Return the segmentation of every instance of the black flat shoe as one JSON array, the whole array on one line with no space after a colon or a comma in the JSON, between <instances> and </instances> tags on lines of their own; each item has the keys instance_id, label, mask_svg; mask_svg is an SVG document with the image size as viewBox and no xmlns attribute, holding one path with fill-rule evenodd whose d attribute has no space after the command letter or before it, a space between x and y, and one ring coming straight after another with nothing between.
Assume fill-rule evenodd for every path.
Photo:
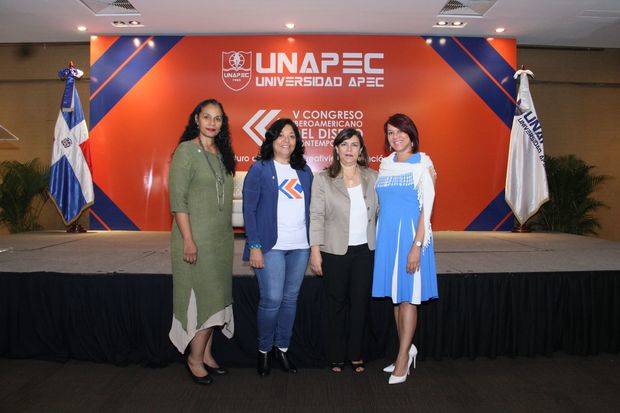
<instances>
[{"instance_id":1,"label":"black flat shoe","mask_svg":"<svg viewBox=\"0 0 620 413\"><path fill-rule=\"evenodd\" d=\"M260 377L264 377L270 374L271 366L270 353L264 353L259 351L258 353L257 362L257 371Z\"/></svg>"},{"instance_id":2,"label":"black flat shoe","mask_svg":"<svg viewBox=\"0 0 620 413\"><path fill-rule=\"evenodd\" d=\"M186 360L184 364L190 376L195 383L203 385L208 385L212 383L213 382L213 378L208 373L207 375L202 377L196 376L193 373Z\"/></svg>"},{"instance_id":3,"label":"black flat shoe","mask_svg":"<svg viewBox=\"0 0 620 413\"><path fill-rule=\"evenodd\" d=\"M205 368L210 374L214 374L215 375L220 376L228 374L229 371L225 368L221 367L212 367L208 365L205 363L203 363Z\"/></svg>"},{"instance_id":4,"label":"black flat shoe","mask_svg":"<svg viewBox=\"0 0 620 413\"><path fill-rule=\"evenodd\" d=\"M297 373L297 369L295 365L290 361L286 352L281 351L278 347L274 347L274 351L276 359L280 365L281 369L285 372L293 373Z\"/></svg>"}]
</instances>

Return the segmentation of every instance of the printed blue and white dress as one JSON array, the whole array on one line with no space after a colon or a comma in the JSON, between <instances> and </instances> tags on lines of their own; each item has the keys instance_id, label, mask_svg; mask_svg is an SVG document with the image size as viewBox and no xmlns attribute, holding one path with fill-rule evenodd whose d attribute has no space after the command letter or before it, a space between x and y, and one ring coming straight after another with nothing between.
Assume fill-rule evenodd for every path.
<instances>
[{"instance_id":1,"label":"printed blue and white dress","mask_svg":"<svg viewBox=\"0 0 620 413\"><path fill-rule=\"evenodd\" d=\"M430 221L435 193L433 181L434 169L432 162L426 154L419 152L412 155L404 162L397 162L395 153L383 159L376 184L376 189L380 206L378 221L372 293L372 297L390 297L395 304L406 302L417 304L438 297L436 270L432 232ZM422 247L419 270L412 274L406 271L407 257L412 246L417 229L419 217L423 209L424 213L425 236Z\"/></svg>"}]
</instances>

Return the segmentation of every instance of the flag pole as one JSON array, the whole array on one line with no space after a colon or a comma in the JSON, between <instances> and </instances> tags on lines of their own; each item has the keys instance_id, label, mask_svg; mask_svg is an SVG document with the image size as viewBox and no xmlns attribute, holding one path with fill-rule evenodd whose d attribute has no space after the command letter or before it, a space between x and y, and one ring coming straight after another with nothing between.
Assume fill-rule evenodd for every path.
<instances>
[{"instance_id":1,"label":"flag pole","mask_svg":"<svg viewBox=\"0 0 620 413\"><path fill-rule=\"evenodd\" d=\"M62 219L68 233L82 233L87 231L78 222L79 217L94 203L94 193L92 180L88 140L89 136L85 118L77 91L76 82L82 78L84 72L76 67L75 62L70 60L67 67L58 71L59 78L65 82L58 118L55 126L49 188L50 196Z\"/></svg>"},{"instance_id":2,"label":"flag pole","mask_svg":"<svg viewBox=\"0 0 620 413\"><path fill-rule=\"evenodd\" d=\"M60 79L66 82L76 80L81 80L82 75L77 73L74 61L70 60L68 63L68 67L69 71L65 72L65 76ZM82 211L75 220L66 227L66 233L84 233L88 231L81 226L78 221L84 211ZM63 111L73 111L73 107L63 107ZM73 93L72 89L70 93Z\"/></svg>"},{"instance_id":3,"label":"flag pole","mask_svg":"<svg viewBox=\"0 0 620 413\"><path fill-rule=\"evenodd\" d=\"M525 233L530 232L526 224L529 220L549 198L546 174L544 167L544 144L540 122L537 115L529 88L528 76L533 77L533 73L526 69L525 65L521 65L514 75L515 79L520 79L519 84L510 140L506 178L505 195L506 201L514 213L515 221L512 233Z\"/></svg>"},{"instance_id":4,"label":"flag pole","mask_svg":"<svg viewBox=\"0 0 620 413\"><path fill-rule=\"evenodd\" d=\"M515 222L513 227L511 231L513 233L530 233L531 231L530 229L526 227L525 223L521 224L519 220L515 218L514 220ZM523 64L522 64L521 63L520 70L525 71L527 67Z\"/></svg>"}]
</instances>

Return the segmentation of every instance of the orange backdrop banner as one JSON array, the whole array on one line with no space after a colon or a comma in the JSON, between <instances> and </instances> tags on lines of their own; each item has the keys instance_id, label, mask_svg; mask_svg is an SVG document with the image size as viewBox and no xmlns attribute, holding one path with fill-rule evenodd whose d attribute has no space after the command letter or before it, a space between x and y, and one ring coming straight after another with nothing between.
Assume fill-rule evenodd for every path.
<instances>
[{"instance_id":1,"label":"orange backdrop banner","mask_svg":"<svg viewBox=\"0 0 620 413\"><path fill-rule=\"evenodd\" d=\"M97 229L170 230L171 218L168 206L167 177L171 156L191 112L197 103L207 98L215 98L222 102L230 120L233 145L241 172L248 169L261 144L266 127L276 118L291 117L299 126L305 146L307 161L315 172L331 162L331 141L340 128L353 127L362 130L375 169L385 154L383 124L390 115L399 112L411 116L420 131L420 150L431 155L438 173L436 205L433 220L434 228L440 230L495 230L510 228L513 222L503 194L510 129L514 110L516 45L514 40L452 37L319 35L315 36L179 36L99 37L91 41L90 102L91 144L96 203L91 210L91 227Z\"/></svg>"}]
</instances>

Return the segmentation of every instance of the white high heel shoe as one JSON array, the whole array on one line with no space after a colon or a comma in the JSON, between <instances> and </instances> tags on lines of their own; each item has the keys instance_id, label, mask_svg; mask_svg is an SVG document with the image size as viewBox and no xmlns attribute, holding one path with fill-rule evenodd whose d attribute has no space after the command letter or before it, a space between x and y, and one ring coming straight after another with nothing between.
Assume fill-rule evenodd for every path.
<instances>
[{"instance_id":1,"label":"white high heel shoe","mask_svg":"<svg viewBox=\"0 0 620 413\"><path fill-rule=\"evenodd\" d=\"M413 361L417 355L417 348L414 356L412 353L410 348L410 351L408 359L407 371L405 375L401 376L396 376L393 374L390 375L388 382L388 384L397 384L405 382L410 372L410 368Z\"/></svg>"},{"instance_id":2,"label":"white high heel shoe","mask_svg":"<svg viewBox=\"0 0 620 413\"><path fill-rule=\"evenodd\" d=\"M417 347L413 344L412 344L409 351L409 355L413 358L413 364L414 370L416 367L416 359L418 352ZM392 363L384 368L383 371L387 373L391 373L394 371L395 365L396 364Z\"/></svg>"}]
</instances>

